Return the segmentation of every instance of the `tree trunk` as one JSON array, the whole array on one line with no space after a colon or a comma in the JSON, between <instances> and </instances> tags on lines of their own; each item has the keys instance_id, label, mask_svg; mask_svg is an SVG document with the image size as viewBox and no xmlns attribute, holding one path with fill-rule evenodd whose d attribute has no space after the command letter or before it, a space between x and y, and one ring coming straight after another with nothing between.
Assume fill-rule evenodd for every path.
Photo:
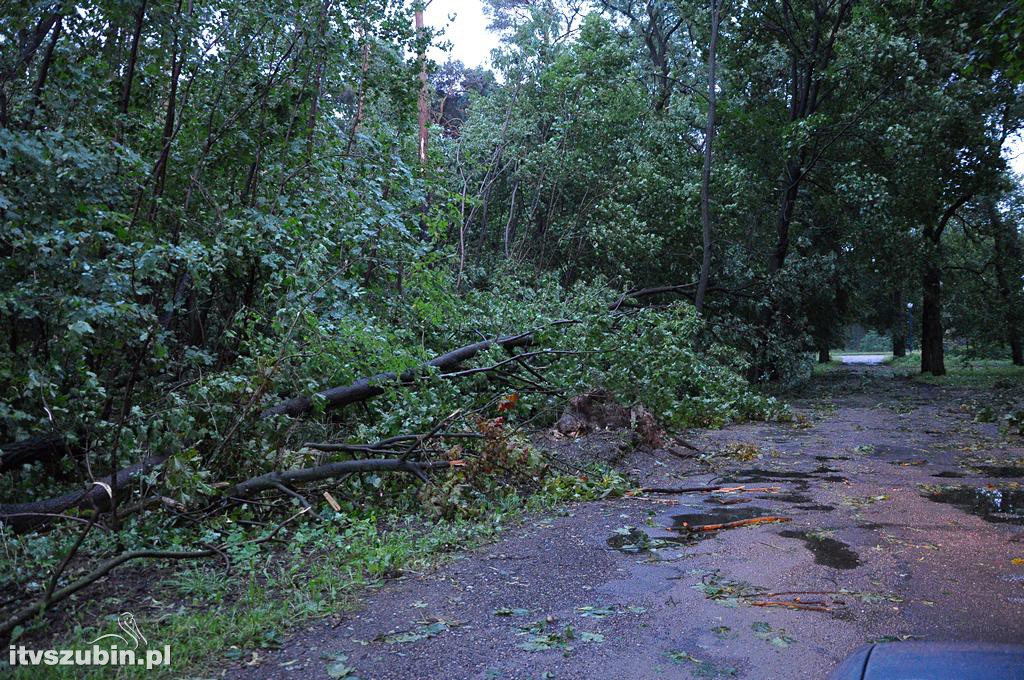
<instances>
[{"instance_id":1,"label":"tree trunk","mask_svg":"<svg viewBox=\"0 0 1024 680\"><path fill-rule=\"evenodd\" d=\"M117 124L117 141L121 142L123 138L125 121L124 119L128 114L134 77L136 69L138 50L145 17L147 0L142 0L137 8L128 61L123 82L119 108L122 118Z\"/></svg>"},{"instance_id":2,"label":"tree trunk","mask_svg":"<svg viewBox=\"0 0 1024 680\"><path fill-rule=\"evenodd\" d=\"M365 34L361 34L360 40L363 44L361 50L362 54L360 74L360 79L355 116L354 116L350 130L346 154L351 156L355 147L357 136L365 115L366 85L370 62L370 41L366 39Z\"/></svg>"},{"instance_id":3,"label":"tree trunk","mask_svg":"<svg viewBox=\"0 0 1024 680\"><path fill-rule=\"evenodd\" d=\"M904 306L902 290L895 290L893 297L893 313L890 331L892 342L892 352L894 357L905 357L907 353L907 341L906 326L904 316Z\"/></svg>"},{"instance_id":4,"label":"tree trunk","mask_svg":"<svg viewBox=\"0 0 1024 680\"><path fill-rule=\"evenodd\" d=\"M826 346L824 347L818 347L818 363L822 364L831 363L830 349Z\"/></svg>"},{"instance_id":5,"label":"tree trunk","mask_svg":"<svg viewBox=\"0 0 1024 680\"><path fill-rule=\"evenodd\" d=\"M777 241L769 262L769 273L774 274L783 268L788 254L790 239L790 229L797 199L799 194L800 182L802 178L800 164L794 161L789 161L782 181L787 185L782 193L776 224Z\"/></svg>"},{"instance_id":6,"label":"tree trunk","mask_svg":"<svg viewBox=\"0 0 1024 680\"><path fill-rule=\"evenodd\" d=\"M174 134L177 100L177 91L184 55L179 53L179 45L188 43L180 39L180 25L176 25L171 56L171 65L169 89L163 132L161 140L161 151L155 169L155 184L153 194L153 202L150 212L150 219L154 218L158 201L163 195L171 146ZM179 0L176 13L176 23L180 22L182 2ZM189 9L191 15L191 0Z\"/></svg>"},{"instance_id":7,"label":"tree trunk","mask_svg":"<svg viewBox=\"0 0 1024 680\"><path fill-rule=\"evenodd\" d=\"M31 31L27 30L20 32L20 38L18 48L13 62L7 68L0 71L0 127L6 128L10 125L8 106L8 99L5 88L7 83L17 78L25 67L29 65L46 36L62 16L57 12L51 12L43 15Z\"/></svg>"},{"instance_id":8,"label":"tree trunk","mask_svg":"<svg viewBox=\"0 0 1024 680\"><path fill-rule=\"evenodd\" d=\"M961 196L943 211L937 223L933 226L925 226L924 233L926 250L923 277L923 293L921 341L921 373L929 372L937 376L945 375L943 338L944 334L941 317L942 311L941 271L942 237L944 230L954 215L971 199L972 195L968 193Z\"/></svg>"},{"instance_id":9,"label":"tree trunk","mask_svg":"<svg viewBox=\"0 0 1024 680\"><path fill-rule=\"evenodd\" d=\"M901 358L907 355L906 335L898 331L895 325L892 330L892 353L894 357Z\"/></svg>"},{"instance_id":10,"label":"tree trunk","mask_svg":"<svg viewBox=\"0 0 1024 680\"><path fill-rule=\"evenodd\" d=\"M429 118L428 83L425 36L424 13L424 3L420 2L416 4L415 17L416 38L419 43L418 50L420 91L418 99L419 151L419 160L422 166L426 164L429 138L428 125Z\"/></svg>"},{"instance_id":11,"label":"tree trunk","mask_svg":"<svg viewBox=\"0 0 1024 680\"><path fill-rule=\"evenodd\" d=\"M937 261L938 253L930 253L923 272L923 298L921 340L921 372L940 376L946 373L944 362L943 330L941 316L941 270Z\"/></svg>"},{"instance_id":12,"label":"tree trunk","mask_svg":"<svg viewBox=\"0 0 1024 680\"><path fill-rule=\"evenodd\" d=\"M1024 346L1022 346L1022 324L1019 298L1015 295L1011 285L1011 274L1007 270L1010 265L1009 260L1019 257L1019 246L1016 242L1016 232L1013 227L1007 228L993 199L987 197L985 204L993 234L993 259L1000 301L1005 311L1004 317L1006 340L1010 347L1013 365L1024 365Z\"/></svg>"},{"instance_id":13,"label":"tree trunk","mask_svg":"<svg viewBox=\"0 0 1024 680\"><path fill-rule=\"evenodd\" d=\"M54 25L49 44L46 51L35 83L33 87L32 98L30 107L27 118L31 123L37 109L41 106L42 98L42 93L45 86L54 55L56 46L60 36L63 24L63 19L61 16Z\"/></svg>"},{"instance_id":14,"label":"tree trunk","mask_svg":"<svg viewBox=\"0 0 1024 680\"><path fill-rule=\"evenodd\" d=\"M717 48L720 17L720 0L711 0L711 35L708 60L708 110L706 124L704 147L704 159L701 190L702 254L702 262L698 287L695 300L695 306L698 313L702 313L709 280L712 254L712 234L710 196L710 188L713 154L713 142L715 134L717 96Z\"/></svg>"},{"instance_id":15,"label":"tree trunk","mask_svg":"<svg viewBox=\"0 0 1024 680\"><path fill-rule=\"evenodd\" d=\"M326 0L322 6L321 15L318 25L318 41L317 46L321 51L316 63L314 83L307 125L306 153L307 161L311 160L319 110L320 100L323 95L323 79L325 66L326 54L328 48L327 41L327 29L328 15L330 11L330 0Z\"/></svg>"}]
</instances>

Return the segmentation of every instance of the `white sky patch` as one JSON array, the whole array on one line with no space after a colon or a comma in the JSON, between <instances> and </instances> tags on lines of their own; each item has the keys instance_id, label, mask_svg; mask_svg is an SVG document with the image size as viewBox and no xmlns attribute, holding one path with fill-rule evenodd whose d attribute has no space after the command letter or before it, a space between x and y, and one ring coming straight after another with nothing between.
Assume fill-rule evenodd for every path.
<instances>
[{"instance_id":1,"label":"white sky patch","mask_svg":"<svg viewBox=\"0 0 1024 680\"><path fill-rule=\"evenodd\" d=\"M489 65L491 50L498 46L499 41L497 35L486 30L489 20L484 14L482 4L479 0L432 0L425 13L425 21L429 26L446 29L442 40L452 43L452 50L448 53L433 47L430 57L441 64L449 59L460 60L468 67ZM449 15L455 15L454 21L449 22Z\"/></svg>"},{"instance_id":2,"label":"white sky patch","mask_svg":"<svg viewBox=\"0 0 1024 680\"><path fill-rule=\"evenodd\" d=\"M1018 184L1024 184L1024 131L1018 131L1017 133L1009 137L1003 147L1003 154L1017 178Z\"/></svg>"}]
</instances>

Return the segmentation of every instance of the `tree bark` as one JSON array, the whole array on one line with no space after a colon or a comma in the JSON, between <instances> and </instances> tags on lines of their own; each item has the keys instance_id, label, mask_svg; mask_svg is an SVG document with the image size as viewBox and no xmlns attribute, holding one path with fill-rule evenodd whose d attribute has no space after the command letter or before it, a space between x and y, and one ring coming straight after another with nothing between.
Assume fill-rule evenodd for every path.
<instances>
[{"instance_id":1,"label":"tree bark","mask_svg":"<svg viewBox=\"0 0 1024 680\"><path fill-rule=\"evenodd\" d=\"M972 198L971 194L964 194L946 208L936 223L926 225L923 232L926 250L925 255L922 282L923 293L921 343L921 373L929 372L937 376L945 375L946 371L944 360L944 331L941 318L942 310L941 269L942 247L942 236L947 225L954 215Z\"/></svg>"},{"instance_id":2,"label":"tree bark","mask_svg":"<svg viewBox=\"0 0 1024 680\"><path fill-rule=\"evenodd\" d=\"M59 17L54 25L51 38L46 51L35 83L33 87L31 103L27 118L31 122L37 109L41 106L42 98L42 93L45 87L51 65L54 57L55 49L59 39L63 25L63 17Z\"/></svg>"},{"instance_id":3,"label":"tree bark","mask_svg":"<svg viewBox=\"0 0 1024 680\"><path fill-rule=\"evenodd\" d=\"M366 34L364 31L359 38L362 43L361 54L360 82L355 113L350 130L346 154L351 156L355 147L359 130L365 115L366 86L370 63L370 41L366 38Z\"/></svg>"},{"instance_id":4,"label":"tree bark","mask_svg":"<svg viewBox=\"0 0 1024 680\"><path fill-rule=\"evenodd\" d=\"M807 119L817 112L821 104L821 87L827 70L835 56L835 46L856 0L840 0L820 7L815 2L813 21L805 28L792 11L789 2L783 3L781 24L775 28L780 34L780 41L788 46L790 54L789 95L789 120L790 124ZM768 263L768 272L774 274L783 268L789 251L791 226L801 184L829 143L817 150L812 160L807 159L813 150L803 145L787 159L783 174L779 210L776 221L777 241ZM811 31L807 40L804 44L796 39L800 31ZM835 16L830 15L834 8Z\"/></svg>"},{"instance_id":5,"label":"tree bark","mask_svg":"<svg viewBox=\"0 0 1024 680\"><path fill-rule=\"evenodd\" d=\"M415 11L415 19L416 37L419 43L418 50L418 59L420 68L419 75L420 87L418 99L418 125L419 129L418 140L419 160L421 165L425 165L427 161L427 156L429 137L428 123L429 119L429 102L428 97L429 91L426 52L424 16L424 5L422 1L417 3Z\"/></svg>"},{"instance_id":6,"label":"tree bark","mask_svg":"<svg viewBox=\"0 0 1024 680\"><path fill-rule=\"evenodd\" d=\"M937 261L938 253L931 253L925 263L922 280L923 290L921 357L921 372L940 376L946 373L944 361L943 328L941 318L942 301L941 296L941 270Z\"/></svg>"},{"instance_id":7,"label":"tree bark","mask_svg":"<svg viewBox=\"0 0 1024 680\"><path fill-rule=\"evenodd\" d=\"M250 498L257 493L264 490L277 489L284 485L313 482L346 475L367 472L405 472L418 476L425 470L436 469L446 469L452 466L450 461L438 461L416 462L397 458L395 459L369 459L334 462L317 467L272 472L245 481L233 486L226 491L225 496L231 498Z\"/></svg>"},{"instance_id":8,"label":"tree bark","mask_svg":"<svg viewBox=\"0 0 1024 680\"><path fill-rule=\"evenodd\" d=\"M168 455L151 457L140 463L119 470L116 477L108 476L95 482L86 489L72 492L56 498L31 502L0 505L0 520L11 527L15 532L23 532L51 522L54 517L71 509L93 509L102 512L111 508L110 487L123 487L133 479L148 472L166 460ZM118 494L118 501L122 500L128 494Z\"/></svg>"},{"instance_id":9,"label":"tree bark","mask_svg":"<svg viewBox=\"0 0 1024 680\"><path fill-rule=\"evenodd\" d=\"M787 166L782 180L786 185L781 195L778 215L776 222L776 244L769 261L768 273L774 274L783 268L788 254L790 242L790 230L797 200L802 176L800 164L796 161L790 161Z\"/></svg>"},{"instance_id":10,"label":"tree bark","mask_svg":"<svg viewBox=\"0 0 1024 680\"><path fill-rule=\"evenodd\" d=\"M827 347L818 347L818 363L822 364L831 363L830 349Z\"/></svg>"},{"instance_id":11,"label":"tree bark","mask_svg":"<svg viewBox=\"0 0 1024 680\"><path fill-rule=\"evenodd\" d=\"M14 61L0 72L0 127L7 128L10 122L6 89L6 84L19 76L23 68L27 67L45 38L61 18L59 11L54 11L44 14L39 20L31 31L25 31L20 41ZM61 5L57 3L56 10L60 9Z\"/></svg>"},{"instance_id":12,"label":"tree bark","mask_svg":"<svg viewBox=\"0 0 1024 680\"><path fill-rule=\"evenodd\" d=\"M54 473L59 469L59 461L73 451L64 439L58 436L46 435L25 439L0 446L0 474L19 468L24 465L38 462L42 462L49 472Z\"/></svg>"},{"instance_id":13,"label":"tree bark","mask_svg":"<svg viewBox=\"0 0 1024 680\"><path fill-rule=\"evenodd\" d=\"M905 357L907 352L907 336L905 332L904 306L903 299L902 290L895 290L893 297L893 313L890 330L892 341L892 352L894 357Z\"/></svg>"},{"instance_id":14,"label":"tree bark","mask_svg":"<svg viewBox=\"0 0 1024 680\"><path fill-rule=\"evenodd\" d=\"M717 95L717 48L720 19L721 0L711 0L711 35L708 59L708 109L705 134L703 168L701 190L702 261L698 286L695 299L695 306L698 313L702 313L709 280L712 255L712 233L710 197L710 189L713 155L713 143L715 134Z\"/></svg>"}]
</instances>

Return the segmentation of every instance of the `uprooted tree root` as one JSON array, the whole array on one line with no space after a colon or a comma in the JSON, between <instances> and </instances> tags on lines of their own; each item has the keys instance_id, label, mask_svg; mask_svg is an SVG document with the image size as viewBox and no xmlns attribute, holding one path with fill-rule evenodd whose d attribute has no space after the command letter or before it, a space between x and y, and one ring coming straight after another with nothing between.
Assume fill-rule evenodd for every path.
<instances>
[{"instance_id":1,"label":"uprooted tree root","mask_svg":"<svg viewBox=\"0 0 1024 680\"><path fill-rule=\"evenodd\" d=\"M631 430L637 434L640 444L650 449L661 448L663 441L663 432L653 414L642 404L635 404L627 407L617 403L609 392L602 390L597 390L571 398L562 416L554 425L554 431L565 437L578 437L601 430Z\"/></svg>"}]
</instances>

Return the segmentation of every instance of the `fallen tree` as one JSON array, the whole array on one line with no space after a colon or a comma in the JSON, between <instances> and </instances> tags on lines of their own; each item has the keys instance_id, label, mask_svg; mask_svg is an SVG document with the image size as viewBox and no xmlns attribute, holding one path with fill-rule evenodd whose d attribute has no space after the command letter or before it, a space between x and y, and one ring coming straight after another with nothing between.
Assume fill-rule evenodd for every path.
<instances>
[{"instance_id":1,"label":"fallen tree","mask_svg":"<svg viewBox=\"0 0 1024 680\"><path fill-rule=\"evenodd\" d=\"M696 294L698 284L694 283L688 283L686 284L670 285L632 289L626 292L615 301L608 306L609 311L617 311L626 302L631 299L636 299L665 294L674 294L683 296L689 298L693 298Z\"/></svg>"},{"instance_id":2,"label":"fallen tree","mask_svg":"<svg viewBox=\"0 0 1024 680\"><path fill-rule=\"evenodd\" d=\"M504 336L489 340L484 340L461 347L438 356L417 367L401 373L387 372L359 379L350 384L327 389L308 396L293 397L263 411L260 417L265 419L280 415L296 417L310 412L317 401L323 401L325 408L330 409L363 402L384 394L388 387L401 386L408 387L414 385L417 379L432 369L438 370L443 374L452 374L457 372L462 363L495 346L508 350L532 345L538 330ZM607 306L609 310L616 311L628 300L667 294L676 294L691 297L695 294L696 284L685 284L631 289ZM558 320L548 326L558 326L579 323L573 320ZM500 367L496 366L488 369L473 369L463 372L467 375ZM719 290L713 286L708 292ZM559 353L553 349L548 353Z\"/></svg>"},{"instance_id":3,"label":"fallen tree","mask_svg":"<svg viewBox=\"0 0 1024 680\"><path fill-rule=\"evenodd\" d=\"M484 340L461 347L438 356L417 367L399 374L387 372L360 379L348 385L340 386L318 392L311 396L302 396L291 398L263 411L260 417L264 419L279 415L300 416L312 410L316 402L322 400L327 409L363 402L385 393L388 387L414 385L417 379L433 369L439 370L442 374L457 372L462 363L494 347L511 350L532 345L538 330L512 335L503 336L490 340ZM569 325L576 322L568 320L552 322L551 326Z\"/></svg>"},{"instance_id":4,"label":"fallen tree","mask_svg":"<svg viewBox=\"0 0 1024 680\"><path fill-rule=\"evenodd\" d=\"M70 492L59 497L30 502L9 504L0 504L0 521L8 525L16 532L24 532L48 523L70 510L93 510L99 512L105 512L111 508L112 489L123 489L131 480L150 471L156 466L167 460L168 455L149 457L143 461L119 470L115 480L112 474L95 481L86 488ZM120 503L121 497L115 500Z\"/></svg>"},{"instance_id":5,"label":"fallen tree","mask_svg":"<svg viewBox=\"0 0 1024 680\"><path fill-rule=\"evenodd\" d=\"M255 477L230 487L226 492L227 497L238 499L249 498L262 491L272 489L281 490L289 485L319 481L355 473L374 472L407 472L425 481L429 480L424 471L435 469L445 469L452 466L452 461L434 461L416 462L406 459L394 458L392 459L366 459L334 462L314 467L272 472Z\"/></svg>"},{"instance_id":6,"label":"fallen tree","mask_svg":"<svg viewBox=\"0 0 1024 680\"><path fill-rule=\"evenodd\" d=\"M0 445L0 473L5 473L19 468L24 465L40 462L51 471L56 470L61 459L73 453L72 449L62 437L51 435L44 435L30 438L6 444Z\"/></svg>"}]
</instances>

